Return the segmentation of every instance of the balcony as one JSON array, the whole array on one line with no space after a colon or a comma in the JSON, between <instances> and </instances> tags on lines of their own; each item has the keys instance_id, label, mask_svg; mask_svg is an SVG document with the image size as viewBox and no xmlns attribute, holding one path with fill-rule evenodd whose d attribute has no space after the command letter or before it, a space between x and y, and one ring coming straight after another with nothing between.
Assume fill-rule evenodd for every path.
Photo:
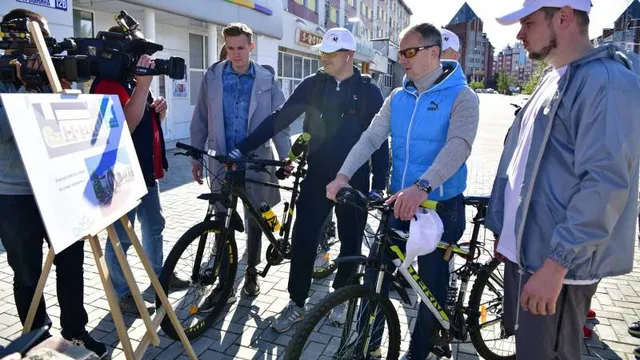
<instances>
[{"instance_id":1,"label":"balcony","mask_svg":"<svg viewBox=\"0 0 640 360\"><path fill-rule=\"evenodd\" d=\"M317 13L311 10L305 6L297 3L293 0L288 0L288 12L310 22L314 24L318 24L319 19Z\"/></svg>"}]
</instances>

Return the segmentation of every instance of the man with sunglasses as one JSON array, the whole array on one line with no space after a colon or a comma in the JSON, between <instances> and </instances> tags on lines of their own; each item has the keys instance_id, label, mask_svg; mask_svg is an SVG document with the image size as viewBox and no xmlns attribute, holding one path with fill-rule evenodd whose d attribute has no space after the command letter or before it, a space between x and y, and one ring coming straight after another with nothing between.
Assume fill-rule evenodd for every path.
<instances>
[{"instance_id":1,"label":"man with sunglasses","mask_svg":"<svg viewBox=\"0 0 640 360\"><path fill-rule=\"evenodd\" d=\"M283 106L272 114L229 155L237 158L252 151L296 120L301 114L305 112L304 131L311 135L308 147L308 165L306 177L302 180L292 238L292 256L288 287L291 300L271 325L276 332L286 332L294 324L303 319L305 311L304 306L309 292L320 233L324 223L334 206L325 196L325 187L336 175L339 167L352 147L358 140L382 105L383 99L380 89L352 65L357 42L349 30L342 28L333 28L326 32L319 47L323 69L303 80ZM345 205L337 205L335 209L339 238L341 242L340 256L359 255L366 221L367 213ZM382 191L385 187L389 163L388 144L373 156L373 188ZM370 166L363 163L354 172L353 186L363 192L369 192ZM340 264L333 285L334 289L344 286L356 269L356 264ZM332 311L331 319L338 323L345 323L346 305Z\"/></svg>"},{"instance_id":2,"label":"man with sunglasses","mask_svg":"<svg viewBox=\"0 0 640 360\"><path fill-rule=\"evenodd\" d=\"M392 152L391 191L393 195L387 203L394 203L394 217L392 227L408 232L410 221L418 210L419 204L428 198L439 202L444 206L438 213L444 225L443 242L456 243L463 234L465 227L465 217L462 192L466 189L467 171L465 163L470 154L479 121L479 105L477 96L468 86L460 65L454 61L441 61L442 36L439 30L431 24L423 23L404 30L401 36L399 58L406 73L402 88L396 88L385 101L382 108L349 154L334 181L327 186L327 198L333 199L341 188L351 186L356 171L381 144L391 135ZM449 263L440 249L418 258L419 275L441 305L445 305L449 278ZM425 305L421 303L406 359L424 359L432 352L446 356L449 349L435 349L432 340L432 332L437 330L438 323ZM373 354L380 346L379 340L371 343L370 350ZM388 294L388 276L383 283L383 293ZM366 281L375 281L376 274L368 272ZM374 329L381 329L382 318L378 316Z\"/></svg>"}]
</instances>

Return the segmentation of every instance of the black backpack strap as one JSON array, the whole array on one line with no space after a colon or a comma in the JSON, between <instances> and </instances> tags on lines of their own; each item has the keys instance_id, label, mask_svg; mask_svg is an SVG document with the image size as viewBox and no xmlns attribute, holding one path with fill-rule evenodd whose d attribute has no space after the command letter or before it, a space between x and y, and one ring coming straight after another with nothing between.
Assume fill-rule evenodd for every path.
<instances>
[{"instance_id":1,"label":"black backpack strap","mask_svg":"<svg viewBox=\"0 0 640 360\"><path fill-rule=\"evenodd\" d=\"M325 84L326 84L327 76L321 68L316 73L313 80L314 81L313 88L311 95L312 103L307 108L305 112L305 116L303 122L303 132L309 132L311 119L319 113L323 112L322 111L323 99ZM319 104L315 106L313 104Z\"/></svg>"},{"instance_id":2,"label":"black backpack strap","mask_svg":"<svg viewBox=\"0 0 640 360\"><path fill-rule=\"evenodd\" d=\"M361 123L361 128L363 132L369 127L371 119L368 119L366 116L368 102L369 87L372 81L371 75L366 74L361 74L356 90L350 100L351 100L347 107L347 112L354 114L358 114L358 118Z\"/></svg>"}]
</instances>

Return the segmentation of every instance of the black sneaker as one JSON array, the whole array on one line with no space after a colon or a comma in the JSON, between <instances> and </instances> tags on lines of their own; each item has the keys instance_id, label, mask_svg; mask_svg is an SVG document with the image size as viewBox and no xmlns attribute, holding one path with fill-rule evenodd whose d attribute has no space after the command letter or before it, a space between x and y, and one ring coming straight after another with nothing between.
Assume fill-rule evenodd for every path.
<instances>
[{"instance_id":1,"label":"black sneaker","mask_svg":"<svg viewBox=\"0 0 640 360\"><path fill-rule=\"evenodd\" d=\"M640 358L640 346L635 348L633 354L636 358L636 359Z\"/></svg>"},{"instance_id":2,"label":"black sneaker","mask_svg":"<svg viewBox=\"0 0 640 360\"><path fill-rule=\"evenodd\" d=\"M90 334L86 331L78 336L68 339L64 338L75 346L86 348L87 350L91 351L97 355L101 360L107 354L107 350L106 345L92 338Z\"/></svg>"},{"instance_id":3,"label":"black sneaker","mask_svg":"<svg viewBox=\"0 0 640 360\"><path fill-rule=\"evenodd\" d=\"M178 276L174 273L173 272L172 277L170 283L170 291L178 291L187 289L190 285L190 281L188 280L183 280L177 277Z\"/></svg>"},{"instance_id":4,"label":"black sneaker","mask_svg":"<svg viewBox=\"0 0 640 360\"><path fill-rule=\"evenodd\" d=\"M211 312L216 305L221 301L222 291L222 287L215 287L212 292L205 300L199 310L201 312L206 313ZM235 295L235 289L232 288L231 292L227 300L227 304L233 304L237 299Z\"/></svg>"},{"instance_id":5,"label":"black sneaker","mask_svg":"<svg viewBox=\"0 0 640 360\"><path fill-rule=\"evenodd\" d=\"M128 294L118 302L121 310L124 315L132 316L137 318L141 318L140 314L137 307L132 295ZM155 311L155 307L145 304L147 310L149 315L152 315Z\"/></svg>"},{"instance_id":6,"label":"black sneaker","mask_svg":"<svg viewBox=\"0 0 640 360\"><path fill-rule=\"evenodd\" d=\"M636 321L629 326L628 329L629 334L633 336L633 337L640 338L640 321Z\"/></svg>"},{"instance_id":7,"label":"black sneaker","mask_svg":"<svg viewBox=\"0 0 640 360\"><path fill-rule=\"evenodd\" d=\"M247 296L256 296L260 294L260 288L258 280L258 275L257 271L255 267L248 267L245 274L245 282L243 288L243 293Z\"/></svg>"}]
</instances>

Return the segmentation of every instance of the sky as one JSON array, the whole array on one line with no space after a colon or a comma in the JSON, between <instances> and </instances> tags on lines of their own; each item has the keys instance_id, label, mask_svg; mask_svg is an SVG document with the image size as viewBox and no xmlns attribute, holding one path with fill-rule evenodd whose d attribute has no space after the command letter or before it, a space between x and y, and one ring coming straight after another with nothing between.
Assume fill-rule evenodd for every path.
<instances>
[{"instance_id":1,"label":"sky","mask_svg":"<svg viewBox=\"0 0 640 360\"><path fill-rule=\"evenodd\" d=\"M518 24L507 26L499 25L494 19L503 15L522 4L524 0L466 0L468 4L483 21L484 30L495 49L497 53L507 45L517 42L516 35L520 28ZM443 1L429 0L404 0L414 13L411 17L411 24L418 24L424 22L428 22L440 27L447 25L463 4L465 0L448 0ZM602 29L606 27L613 27L613 23L624 11L631 2L630 0L592 0L593 5L590 15L590 25L589 34L592 39L602 34Z\"/></svg>"}]
</instances>

